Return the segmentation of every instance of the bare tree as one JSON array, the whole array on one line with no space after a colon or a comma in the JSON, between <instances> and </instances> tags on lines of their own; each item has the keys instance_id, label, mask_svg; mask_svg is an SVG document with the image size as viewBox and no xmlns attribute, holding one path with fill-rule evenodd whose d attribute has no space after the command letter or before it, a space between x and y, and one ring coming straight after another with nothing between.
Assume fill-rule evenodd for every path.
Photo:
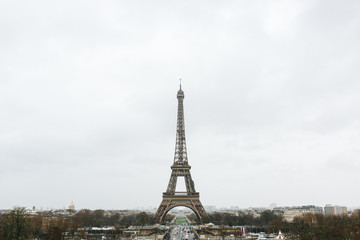
<instances>
[{"instance_id":1,"label":"bare tree","mask_svg":"<svg viewBox=\"0 0 360 240\"><path fill-rule=\"evenodd\" d=\"M29 239L31 235L31 231L30 220L29 216L26 213L26 209L22 207L16 207L8 213L3 215L2 218L1 224L2 236L3 239L24 240Z\"/></svg>"}]
</instances>

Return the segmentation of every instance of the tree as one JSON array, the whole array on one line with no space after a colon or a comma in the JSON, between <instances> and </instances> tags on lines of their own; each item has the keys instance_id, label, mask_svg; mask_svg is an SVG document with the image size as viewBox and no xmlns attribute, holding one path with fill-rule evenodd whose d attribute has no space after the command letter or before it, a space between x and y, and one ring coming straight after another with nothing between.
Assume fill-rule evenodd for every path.
<instances>
[{"instance_id":1,"label":"tree","mask_svg":"<svg viewBox=\"0 0 360 240\"><path fill-rule=\"evenodd\" d=\"M92 213L89 209L82 209L84 210L80 210L74 217L75 221L82 227L90 227L92 226L94 221Z\"/></svg>"},{"instance_id":2,"label":"tree","mask_svg":"<svg viewBox=\"0 0 360 240\"><path fill-rule=\"evenodd\" d=\"M30 226L30 221L29 217L26 213L26 209L23 207L16 207L8 213L3 215L2 218L3 218L1 224L2 233L2 237L6 239L21 240L29 239L31 235Z\"/></svg>"},{"instance_id":3,"label":"tree","mask_svg":"<svg viewBox=\"0 0 360 240\"><path fill-rule=\"evenodd\" d=\"M136 223L140 225L144 225L149 224L149 221L150 219L147 213L143 212L142 212L136 215Z\"/></svg>"},{"instance_id":4,"label":"tree","mask_svg":"<svg viewBox=\"0 0 360 240\"><path fill-rule=\"evenodd\" d=\"M355 209L357 210L354 210L351 216L351 220L352 228L351 227L352 237L354 239L360 239L360 209Z\"/></svg>"},{"instance_id":5,"label":"tree","mask_svg":"<svg viewBox=\"0 0 360 240\"><path fill-rule=\"evenodd\" d=\"M291 225L291 232L294 237L295 235L297 239L306 239L327 240L350 239L359 239L358 233L360 232L356 228L356 221L347 215L325 216L321 214L308 213L303 215L304 216L295 217Z\"/></svg>"},{"instance_id":6,"label":"tree","mask_svg":"<svg viewBox=\"0 0 360 240\"><path fill-rule=\"evenodd\" d=\"M72 218L68 219L68 228L67 230L72 238L73 238L75 234L77 231L77 230L80 226L79 224L73 216Z\"/></svg>"},{"instance_id":7,"label":"tree","mask_svg":"<svg viewBox=\"0 0 360 240\"><path fill-rule=\"evenodd\" d=\"M276 219L271 221L270 221L268 225L268 230L271 232L278 232L282 230L283 226L283 221L281 220Z\"/></svg>"},{"instance_id":8,"label":"tree","mask_svg":"<svg viewBox=\"0 0 360 240\"><path fill-rule=\"evenodd\" d=\"M52 240L62 240L63 238L63 233L66 232L67 228L67 222L65 219L61 218L53 218L55 219L50 219L47 225L47 238L45 239Z\"/></svg>"},{"instance_id":9,"label":"tree","mask_svg":"<svg viewBox=\"0 0 360 240\"><path fill-rule=\"evenodd\" d=\"M102 210L98 209L99 210L95 210L92 214L93 220L93 226L100 227L104 226L105 221L104 212L106 211Z\"/></svg>"},{"instance_id":10,"label":"tree","mask_svg":"<svg viewBox=\"0 0 360 240\"><path fill-rule=\"evenodd\" d=\"M269 223L270 222L274 220L278 220L281 221L283 217L277 214L270 210L266 210L262 212L261 212L259 220L260 225L267 226Z\"/></svg>"},{"instance_id":11,"label":"tree","mask_svg":"<svg viewBox=\"0 0 360 240\"><path fill-rule=\"evenodd\" d=\"M120 224L124 226L127 226L134 225L136 221L135 220L135 216L132 214L127 215L122 216L121 220L120 218Z\"/></svg>"},{"instance_id":12,"label":"tree","mask_svg":"<svg viewBox=\"0 0 360 240\"><path fill-rule=\"evenodd\" d=\"M41 238L41 237L44 233L42 231L43 217L41 216L33 216L35 217L31 217L31 225L30 223L31 232L32 236L36 238Z\"/></svg>"},{"instance_id":13,"label":"tree","mask_svg":"<svg viewBox=\"0 0 360 240\"><path fill-rule=\"evenodd\" d=\"M171 222L175 217L175 215L171 214L166 214L165 219L164 221L167 222Z\"/></svg>"},{"instance_id":14,"label":"tree","mask_svg":"<svg viewBox=\"0 0 360 240\"><path fill-rule=\"evenodd\" d=\"M120 218L120 214L116 212L116 213L111 214L111 215L106 217L105 220L105 225L111 226L115 226L115 225L119 224Z\"/></svg>"}]
</instances>

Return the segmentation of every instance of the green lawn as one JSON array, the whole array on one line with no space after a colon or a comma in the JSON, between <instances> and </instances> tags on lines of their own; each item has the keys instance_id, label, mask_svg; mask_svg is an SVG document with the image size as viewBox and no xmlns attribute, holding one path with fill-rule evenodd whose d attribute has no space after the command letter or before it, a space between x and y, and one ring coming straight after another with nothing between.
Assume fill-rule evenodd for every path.
<instances>
[{"instance_id":1,"label":"green lawn","mask_svg":"<svg viewBox=\"0 0 360 240\"><path fill-rule=\"evenodd\" d=\"M175 219L175 223L182 224L187 223L187 221L185 217L178 217Z\"/></svg>"}]
</instances>

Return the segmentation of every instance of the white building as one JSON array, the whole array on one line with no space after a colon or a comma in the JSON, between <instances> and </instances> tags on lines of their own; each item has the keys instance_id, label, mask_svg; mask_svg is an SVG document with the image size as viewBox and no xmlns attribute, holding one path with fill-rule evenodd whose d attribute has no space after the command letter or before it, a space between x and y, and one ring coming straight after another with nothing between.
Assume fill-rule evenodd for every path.
<instances>
[{"instance_id":1,"label":"white building","mask_svg":"<svg viewBox=\"0 0 360 240\"><path fill-rule=\"evenodd\" d=\"M347 209L347 207L343 206L336 206L328 204L324 207L325 213L325 215L344 215L348 214Z\"/></svg>"}]
</instances>

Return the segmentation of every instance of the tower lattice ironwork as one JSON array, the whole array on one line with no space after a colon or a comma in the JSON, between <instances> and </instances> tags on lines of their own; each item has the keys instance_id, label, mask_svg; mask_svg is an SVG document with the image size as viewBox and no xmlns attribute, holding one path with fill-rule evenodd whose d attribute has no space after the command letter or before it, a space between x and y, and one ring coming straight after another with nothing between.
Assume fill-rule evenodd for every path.
<instances>
[{"instance_id":1,"label":"tower lattice ironwork","mask_svg":"<svg viewBox=\"0 0 360 240\"><path fill-rule=\"evenodd\" d=\"M168 211L175 207L182 206L189 208L194 211L198 218L201 223L207 216L207 214L203 206L200 201L199 196L199 192L196 192L194 183L191 176L190 171L191 167L188 163L185 135L184 112L183 102L184 98L184 93L182 90L180 84L180 88L177 94L178 104L177 121L176 144L175 148L174 161L171 167L172 171L167 189L163 194L163 198L161 203L155 214L154 218L156 222L163 222L164 218ZM176 189L177 181L178 177L184 177L186 189L186 192L177 192Z\"/></svg>"}]
</instances>

